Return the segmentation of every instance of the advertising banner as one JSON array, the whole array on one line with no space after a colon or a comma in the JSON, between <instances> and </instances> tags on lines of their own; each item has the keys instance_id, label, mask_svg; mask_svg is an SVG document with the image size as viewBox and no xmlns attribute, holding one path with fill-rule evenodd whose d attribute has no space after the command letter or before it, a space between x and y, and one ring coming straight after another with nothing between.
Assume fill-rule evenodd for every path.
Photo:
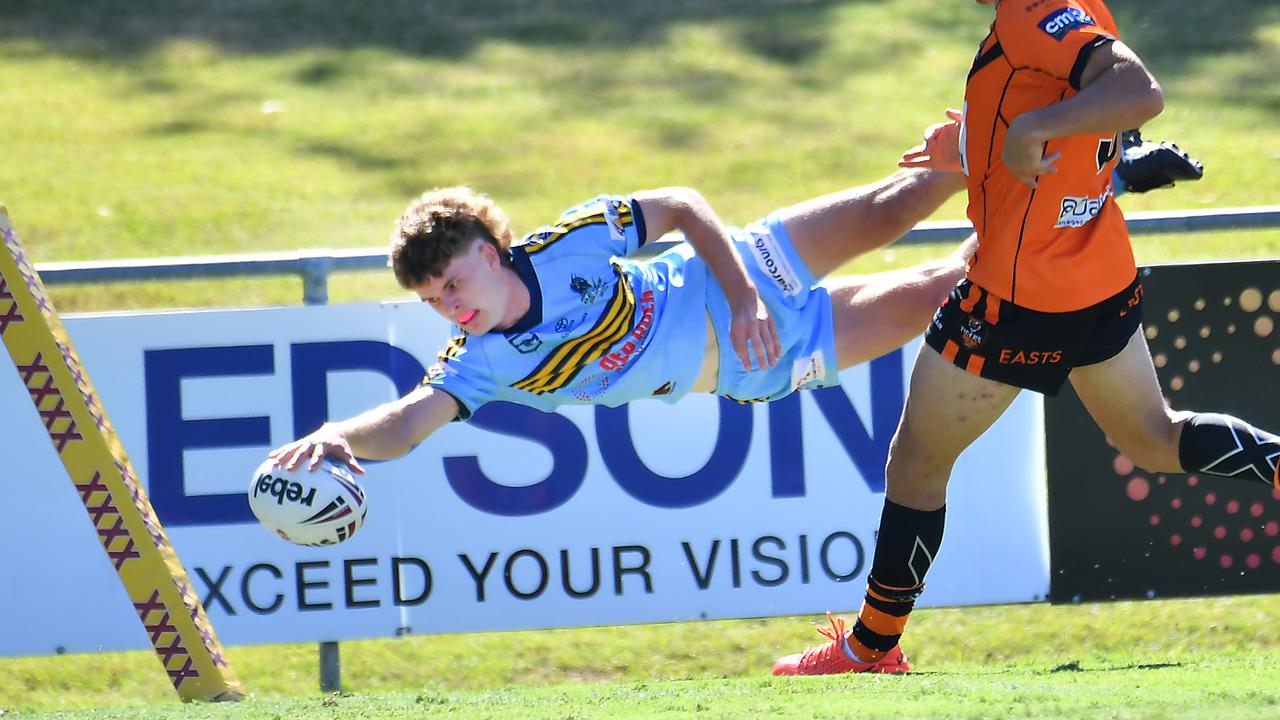
<instances>
[{"instance_id":1,"label":"advertising banner","mask_svg":"<svg viewBox=\"0 0 1280 720\"><path fill-rule=\"evenodd\" d=\"M1051 600L1059 602L1280 591L1280 492L1255 478L1247 478L1242 467L1239 479L1202 474L1156 474L1137 467L1110 444L1068 387L1059 398L1046 402L1049 509L1053 566ZM1275 432L1280 426L1277 381L1280 376L1280 261L1261 261L1163 266L1143 270L1145 332L1162 389L1174 409L1228 413Z\"/></svg>"},{"instance_id":2,"label":"advertising banner","mask_svg":"<svg viewBox=\"0 0 1280 720\"><path fill-rule=\"evenodd\" d=\"M163 523L224 643L233 644L326 641L399 635L697 620L857 610L863 593L883 500L883 466L904 398L907 377L918 343L842 373L842 387L795 395L774 404L744 405L703 394L669 405L653 400L616 408L580 406L547 413L509 404L486 405L470 422L449 424L400 460L367 464L368 519L352 540L329 548L294 547L256 524L244 498L253 471L269 449L316 428L327 418L343 418L397 397L416 385L448 336L448 327L419 302L71 317L65 322ZM0 444L11 467L9 488L22 552L10 554L0 595L0 655L143 648L148 638L128 618L131 610L68 483L46 482L57 461L38 421L6 421ZM962 605L1043 600L1049 589L1041 403L1028 393L960 460L952 483L946 545L935 564L922 605ZM26 391L14 378L0 375L0 401L8 407Z\"/></svg>"}]
</instances>

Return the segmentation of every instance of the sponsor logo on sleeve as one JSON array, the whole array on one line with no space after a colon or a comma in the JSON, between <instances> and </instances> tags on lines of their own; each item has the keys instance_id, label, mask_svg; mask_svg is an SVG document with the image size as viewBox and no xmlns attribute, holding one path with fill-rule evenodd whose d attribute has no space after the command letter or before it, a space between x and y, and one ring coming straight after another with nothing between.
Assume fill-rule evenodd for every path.
<instances>
[{"instance_id":1,"label":"sponsor logo on sleeve","mask_svg":"<svg viewBox=\"0 0 1280 720\"><path fill-rule=\"evenodd\" d=\"M797 296L803 289L798 274L791 265L776 238L770 232L751 232L751 247L753 256L758 266L778 287L787 296Z\"/></svg>"},{"instance_id":2,"label":"sponsor logo on sleeve","mask_svg":"<svg viewBox=\"0 0 1280 720\"><path fill-rule=\"evenodd\" d=\"M630 210L623 201L615 199L606 199L604 202L604 215L612 240L621 241L625 239L624 225L622 214Z\"/></svg>"},{"instance_id":3,"label":"sponsor logo on sleeve","mask_svg":"<svg viewBox=\"0 0 1280 720\"><path fill-rule=\"evenodd\" d=\"M1039 28L1058 41L1062 41L1071 30L1083 27L1096 25L1095 20L1084 11L1074 7L1066 7L1052 13L1039 23Z\"/></svg>"}]
</instances>

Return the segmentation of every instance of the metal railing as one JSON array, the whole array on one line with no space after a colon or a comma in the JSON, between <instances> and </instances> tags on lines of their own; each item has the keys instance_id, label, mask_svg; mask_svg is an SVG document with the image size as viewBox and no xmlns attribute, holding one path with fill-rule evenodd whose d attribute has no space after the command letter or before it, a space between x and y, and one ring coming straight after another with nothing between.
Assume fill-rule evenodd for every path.
<instances>
[{"instance_id":1,"label":"metal railing","mask_svg":"<svg viewBox=\"0 0 1280 720\"><path fill-rule=\"evenodd\" d=\"M303 279L303 303L325 305L328 301L328 281L331 273L384 269L387 264L387 251L380 249L362 250L310 250L291 252L79 262L56 262L37 264L36 268L46 284L91 284L190 279L209 279L248 276L297 275ZM1136 212L1127 215L1129 230L1135 235L1273 228L1280 227L1280 205L1195 211L1157 212ZM968 222L926 222L919 225L897 243L915 244L960 241L973 230Z\"/></svg>"},{"instance_id":2,"label":"metal railing","mask_svg":"<svg viewBox=\"0 0 1280 720\"><path fill-rule=\"evenodd\" d=\"M309 250L293 252L102 261L37 263L36 268L45 284L91 284L255 276L298 275L303 280L303 304L319 305L328 303L328 283L331 273L386 269L388 260L386 249L362 250ZM1280 227L1280 205L1195 211L1130 213L1126 216L1130 232L1135 235L1273 228ZM973 232L968 222L926 222L918 225L897 243L914 244L958 242ZM320 688L327 693L341 690L340 648L337 642L320 642L319 646ZM655 243L656 248L670 246L669 242Z\"/></svg>"}]
</instances>

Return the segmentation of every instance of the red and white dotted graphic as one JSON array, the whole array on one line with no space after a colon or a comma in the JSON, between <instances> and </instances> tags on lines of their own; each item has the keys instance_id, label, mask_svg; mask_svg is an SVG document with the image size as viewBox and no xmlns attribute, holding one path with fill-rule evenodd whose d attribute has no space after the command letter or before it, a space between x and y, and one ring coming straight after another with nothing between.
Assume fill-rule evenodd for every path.
<instances>
[{"instance_id":1,"label":"red and white dotted graphic","mask_svg":"<svg viewBox=\"0 0 1280 720\"><path fill-rule=\"evenodd\" d=\"M1204 475L1152 476L1135 467L1127 457L1117 454L1113 466L1130 502L1141 504L1159 541L1199 562L1210 563L1224 571L1246 572L1280 567L1280 489L1271 490L1269 498L1259 500L1259 485L1245 480ZM1176 409L1179 395L1193 386L1200 373L1229 359L1217 339L1245 333L1251 336L1249 346L1258 348L1275 365L1280 365L1280 333L1276 332L1275 315L1280 315L1280 289L1246 288L1218 298L1198 298L1188 308L1172 307L1164 316L1148 316L1145 331L1147 339L1160 348L1152 355L1163 385ZM1213 312L1213 302L1225 310L1235 312Z\"/></svg>"},{"instance_id":2,"label":"red and white dotted graphic","mask_svg":"<svg viewBox=\"0 0 1280 720\"><path fill-rule=\"evenodd\" d=\"M1265 566L1280 567L1280 491L1271 491L1271 502L1235 497L1234 491L1248 486L1237 480L1226 478L1212 478L1207 482L1199 475L1150 477L1134 469L1133 462L1119 454L1114 462L1117 474L1128 478L1124 485L1127 498L1149 510L1149 525L1163 543L1186 553L1196 560L1214 563L1223 569L1257 570Z\"/></svg>"}]
</instances>

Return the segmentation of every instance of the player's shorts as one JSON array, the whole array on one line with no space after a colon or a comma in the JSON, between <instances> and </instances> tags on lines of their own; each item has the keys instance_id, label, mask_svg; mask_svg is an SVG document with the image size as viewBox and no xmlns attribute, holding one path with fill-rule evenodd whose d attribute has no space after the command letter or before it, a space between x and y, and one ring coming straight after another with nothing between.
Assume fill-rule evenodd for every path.
<instances>
[{"instance_id":1,"label":"player's shorts","mask_svg":"<svg viewBox=\"0 0 1280 720\"><path fill-rule=\"evenodd\" d=\"M1041 312L1017 306L992 295L967 279L959 283L936 313L925 335L925 342L949 361L972 374L1052 396L1057 394L1073 368L1102 362L1120 353L1141 324L1143 292L1137 276L1131 284L1119 293L1092 306L1076 311L1056 313Z\"/></svg>"},{"instance_id":2,"label":"player's shorts","mask_svg":"<svg viewBox=\"0 0 1280 720\"><path fill-rule=\"evenodd\" d=\"M730 338L731 312L722 289L713 281L707 282L707 307L719 347L719 367L716 394L743 402L776 400L798 390L838 385L838 364L836 359L831 299L827 290L817 284L817 280L796 251L781 220L772 216L733 233L734 246L775 323L782 354L774 368L746 370L735 352ZM754 368L756 362L754 348L750 348Z\"/></svg>"}]
</instances>

